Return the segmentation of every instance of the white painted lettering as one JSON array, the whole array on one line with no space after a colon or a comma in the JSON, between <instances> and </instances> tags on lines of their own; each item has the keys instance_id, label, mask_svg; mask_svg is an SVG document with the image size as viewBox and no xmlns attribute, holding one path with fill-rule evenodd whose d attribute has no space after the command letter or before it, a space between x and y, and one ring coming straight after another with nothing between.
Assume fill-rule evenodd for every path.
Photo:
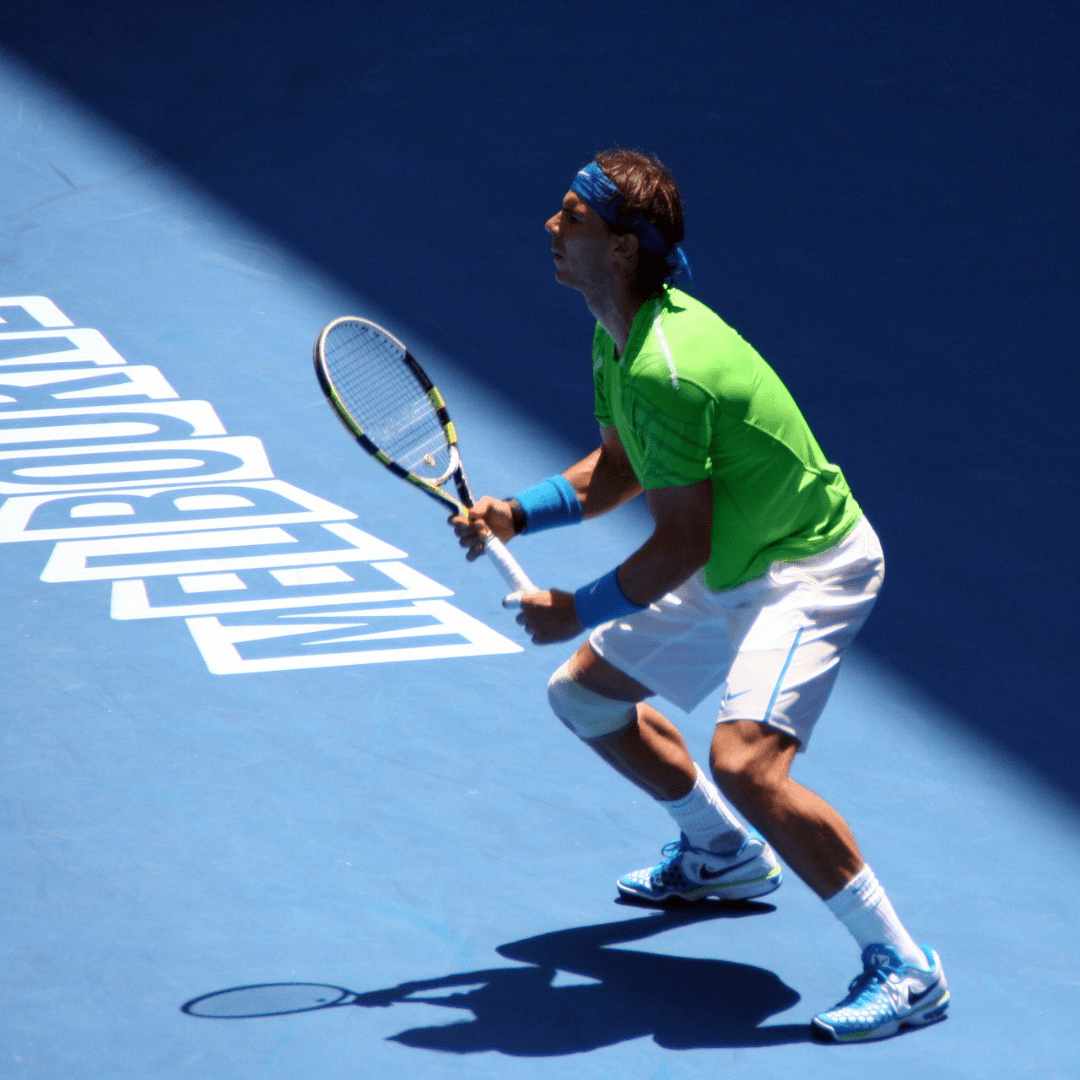
<instances>
[{"instance_id":1,"label":"white painted lettering","mask_svg":"<svg viewBox=\"0 0 1080 1080\"><path fill-rule=\"evenodd\" d=\"M20 296L16 297L0 297L0 309L16 307L21 308L35 321L40 325L47 328L70 327L75 325L67 316L63 314L52 300L43 296ZM7 321L0 318L0 322Z\"/></svg>"},{"instance_id":2,"label":"white painted lettering","mask_svg":"<svg viewBox=\"0 0 1080 1080\"><path fill-rule=\"evenodd\" d=\"M352 512L278 479L230 485L172 485L163 487L9 497L0 508L0 543L64 540L114 536L346 520L357 516ZM98 523L119 516L129 519L121 523ZM72 526L69 519L78 519L86 523Z\"/></svg>"},{"instance_id":3,"label":"white painted lettering","mask_svg":"<svg viewBox=\"0 0 1080 1080\"><path fill-rule=\"evenodd\" d=\"M53 406L56 401L124 397L144 397L154 400L174 399L180 396L166 380L158 368L148 365L135 365L116 369L90 368L24 371L6 371L0 368L0 387L19 390L18 395L0 394L0 402L11 403L30 409ZM73 382L92 383L79 389L52 391L52 387ZM9 411L0 408L0 416Z\"/></svg>"},{"instance_id":4,"label":"white painted lettering","mask_svg":"<svg viewBox=\"0 0 1080 1080\"><path fill-rule=\"evenodd\" d=\"M56 541L40 579L46 582L112 581L111 617L118 620L184 618L210 672L233 674L521 652L521 647L444 601L453 592L403 563L407 554L351 524L354 513L275 478L259 438L228 435L210 402L183 400L155 366L127 364L98 331L76 327L47 297L0 297L0 309L21 308L14 324L25 326L29 318L44 330L0 330L0 498L0 543Z\"/></svg>"},{"instance_id":5,"label":"white painted lettering","mask_svg":"<svg viewBox=\"0 0 1080 1080\"><path fill-rule=\"evenodd\" d=\"M40 579L49 582L99 580L167 575L188 574L406 558L406 554L363 531L347 525L308 526L297 525L290 532L278 527L257 528L60 542L55 546ZM289 549L268 554L206 558L206 551L244 547L275 547L288 544ZM198 556L159 562L133 562L126 558L164 552L199 552ZM349 547L320 548L318 544L327 542L323 530L335 532Z\"/></svg>"},{"instance_id":6,"label":"white painted lettering","mask_svg":"<svg viewBox=\"0 0 1080 1080\"><path fill-rule=\"evenodd\" d=\"M149 486L172 482L255 480L272 478L273 474L260 439L248 436L226 436L136 444L128 443L95 447L71 447L18 450L0 450L0 494L24 494L59 490L89 490L120 486ZM155 473L160 475L138 477L139 473Z\"/></svg>"},{"instance_id":7,"label":"white painted lettering","mask_svg":"<svg viewBox=\"0 0 1080 1080\"><path fill-rule=\"evenodd\" d=\"M308 620L291 626L279 623L224 623L217 617L188 618L187 625L210 671L215 674L236 674L461 657L522 652L522 648L443 600L432 600L386 608L364 608L355 620L313 621L310 613L299 617ZM342 633L373 624L388 627L362 633ZM451 639L425 644L417 643L435 637Z\"/></svg>"},{"instance_id":8,"label":"white painted lettering","mask_svg":"<svg viewBox=\"0 0 1080 1080\"><path fill-rule=\"evenodd\" d=\"M73 442L125 438L148 438L173 439L226 435L226 431L210 402L185 400L161 403L121 404L10 412L0 412L0 445L12 446L48 442Z\"/></svg>"},{"instance_id":9,"label":"white painted lettering","mask_svg":"<svg viewBox=\"0 0 1080 1080\"><path fill-rule=\"evenodd\" d=\"M0 332L0 366L9 367L43 364L72 363L92 364L106 366L126 364L126 360L116 352L100 332L92 329ZM38 342L65 342L70 348L37 352Z\"/></svg>"},{"instance_id":10,"label":"white painted lettering","mask_svg":"<svg viewBox=\"0 0 1080 1080\"><path fill-rule=\"evenodd\" d=\"M370 562L362 566L350 565L350 574L360 587L352 590L283 595L280 587L275 589L267 579L277 574L273 571L223 575L213 574L205 577L222 579L221 591L244 591L244 598L200 603L181 602L180 592L191 592L184 584L185 578L122 579L113 582L111 616L118 620L189 617L258 612L303 608L307 609L449 597L453 592L400 561ZM389 578L399 588L386 588L385 580L380 584L378 578Z\"/></svg>"}]
</instances>

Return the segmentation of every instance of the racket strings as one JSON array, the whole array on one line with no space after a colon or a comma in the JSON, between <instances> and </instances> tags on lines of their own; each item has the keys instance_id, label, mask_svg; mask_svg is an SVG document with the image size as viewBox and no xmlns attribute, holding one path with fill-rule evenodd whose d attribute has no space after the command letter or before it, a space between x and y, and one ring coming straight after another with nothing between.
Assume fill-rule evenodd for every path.
<instances>
[{"instance_id":1,"label":"racket strings","mask_svg":"<svg viewBox=\"0 0 1080 1080\"><path fill-rule=\"evenodd\" d=\"M396 343L363 324L343 324L331 329L324 343L325 369L336 394L345 410L368 438L396 463L410 472L429 480L439 479L451 471L451 452L443 426L424 387L405 362L404 353Z\"/></svg>"}]
</instances>

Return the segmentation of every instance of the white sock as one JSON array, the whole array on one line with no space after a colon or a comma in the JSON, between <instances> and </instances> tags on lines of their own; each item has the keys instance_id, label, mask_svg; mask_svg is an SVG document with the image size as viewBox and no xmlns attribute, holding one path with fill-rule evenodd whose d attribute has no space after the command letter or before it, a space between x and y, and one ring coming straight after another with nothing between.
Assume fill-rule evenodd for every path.
<instances>
[{"instance_id":1,"label":"white sock","mask_svg":"<svg viewBox=\"0 0 1080 1080\"><path fill-rule=\"evenodd\" d=\"M657 800L669 813L693 847L726 855L738 851L748 834L748 830L732 813L715 785L695 763L696 781L689 794L681 799L673 801Z\"/></svg>"},{"instance_id":2,"label":"white sock","mask_svg":"<svg viewBox=\"0 0 1080 1080\"><path fill-rule=\"evenodd\" d=\"M905 964L923 969L927 967L927 959L922 949L915 943L898 918L883 888L868 865L864 864L858 874L838 893L825 901L826 905L846 927L855 939L862 951L871 944L886 944L894 947Z\"/></svg>"}]
</instances>

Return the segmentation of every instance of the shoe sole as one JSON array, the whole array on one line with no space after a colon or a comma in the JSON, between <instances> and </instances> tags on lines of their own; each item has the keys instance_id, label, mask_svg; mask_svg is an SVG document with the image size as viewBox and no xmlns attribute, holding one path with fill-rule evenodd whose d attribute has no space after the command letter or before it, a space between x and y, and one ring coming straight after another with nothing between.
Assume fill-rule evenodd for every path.
<instances>
[{"instance_id":1,"label":"shoe sole","mask_svg":"<svg viewBox=\"0 0 1080 1080\"><path fill-rule=\"evenodd\" d=\"M637 900L660 904L673 899L692 903L710 898L716 898L722 900L743 900L752 899L766 895L776 890L782 882L781 866L776 866L764 876L746 881L709 885L704 884L691 890L670 890L662 894L651 891L639 891L632 886L624 884L622 879L616 882L619 893Z\"/></svg>"},{"instance_id":2,"label":"shoe sole","mask_svg":"<svg viewBox=\"0 0 1080 1080\"><path fill-rule=\"evenodd\" d=\"M838 1033L815 1016L810 1023L814 1031L837 1043L863 1042L892 1037L905 1028L926 1026L946 1019L951 993L947 988L943 995L908 1015L867 1031L842 1034Z\"/></svg>"}]
</instances>

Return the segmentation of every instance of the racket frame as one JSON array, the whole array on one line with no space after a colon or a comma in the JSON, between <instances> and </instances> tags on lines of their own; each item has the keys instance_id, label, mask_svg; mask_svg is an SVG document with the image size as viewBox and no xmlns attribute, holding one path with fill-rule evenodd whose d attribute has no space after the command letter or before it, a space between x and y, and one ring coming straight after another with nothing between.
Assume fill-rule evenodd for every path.
<instances>
[{"instance_id":1,"label":"racket frame","mask_svg":"<svg viewBox=\"0 0 1080 1080\"><path fill-rule=\"evenodd\" d=\"M377 323L355 316L342 316L331 321L320 331L314 346L314 365L319 384L337 416L361 447L392 473L406 480L456 514L465 517L474 502L459 452L456 428L449 416L444 398L406 346L399 339ZM338 393L326 366L325 347L328 336L338 325L362 324L393 342L401 352L403 363L416 380L431 404L443 431L450 454L448 467L438 479L431 480L409 471L392 458L367 435L362 426L351 414ZM485 553L490 557L516 594L538 591L502 542L489 531L483 539ZM443 490L442 485L452 478L459 498Z\"/></svg>"}]
</instances>

